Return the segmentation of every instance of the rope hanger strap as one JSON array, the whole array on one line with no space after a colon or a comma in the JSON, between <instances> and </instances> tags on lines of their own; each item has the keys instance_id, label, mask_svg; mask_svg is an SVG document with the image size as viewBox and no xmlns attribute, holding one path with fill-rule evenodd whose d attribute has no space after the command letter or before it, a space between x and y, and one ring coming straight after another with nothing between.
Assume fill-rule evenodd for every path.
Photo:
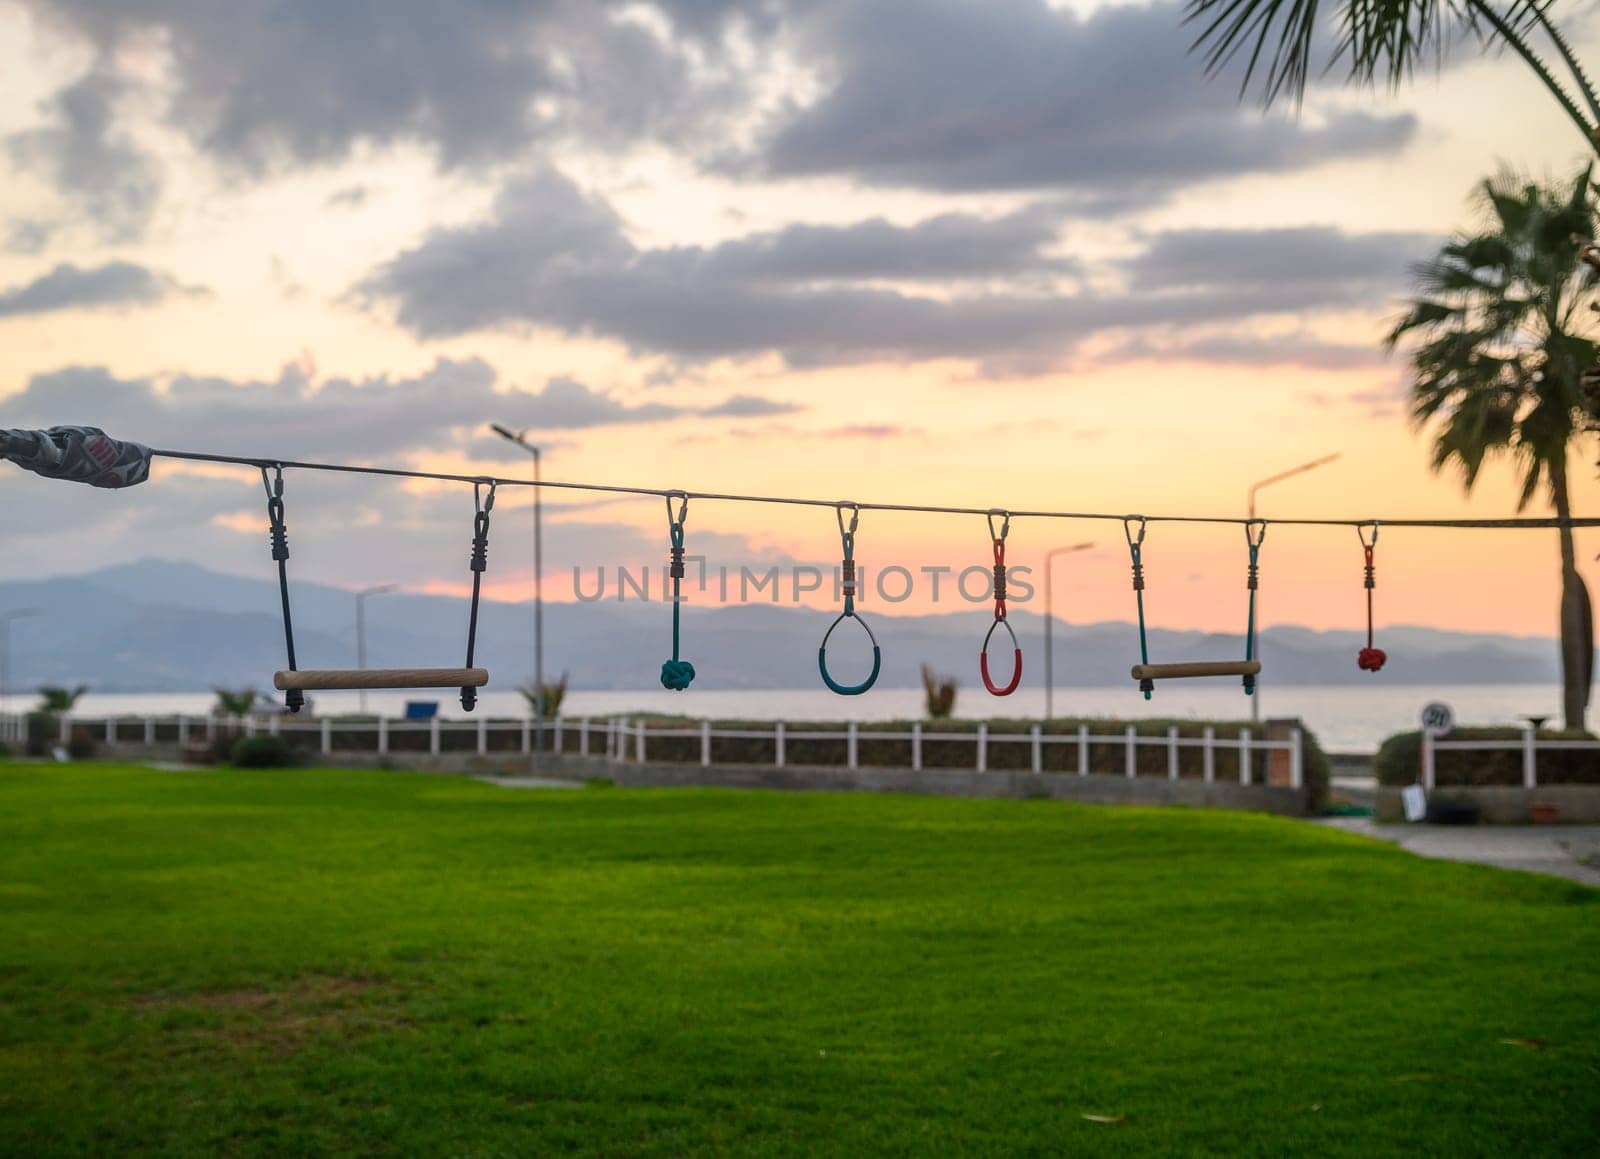
<instances>
[{"instance_id":1,"label":"rope hanger strap","mask_svg":"<svg viewBox=\"0 0 1600 1159\"><path fill-rule=\"evenodd\" d=\"M994 618L985 637L980 653L980 674L986 690L994 696L1008 696L1016 690L1022 677L1022 651L1014 630L1007 619L1006 542L1010 527L1010 513L997 509L986 514L993 551L993 591L995 604ZM1009 633L1014 651L1013 672L1008 684L999 687L992 678L989 666L988 649L995 631L1002 627ZM997 531L995 521L997 516L1003 517L1003 521Z\"/></svg>"},{"instance_id":2,"label":"rope hanger strap","mask_svg":"<svg viewBox=\"0 0 1600 1159\"><path fill-rule=\"evenodd\" d=\"M678 493L679 503L676 514L673 509L673 495L666 498L671 553L669 571L672 584L672 656L661 665L660 682L664 688L675 691L686 690L694 680L697 671L690 661L680 659L680 622L681 584L685 574L684 554L685 534L684 528L688 501L687 494Z\"/></svg>"},{"instance_id":3,"label":"rope hanger strap","mask_svg":"<svg viewBox=\"0 0 1600 1159\"><path fill-rule=\"evenodd\" d=\"M1264 520L1253 519L1246 522L1244 528L1249 557L1247 580L1249 599L1245 659L1247 665L1255 662L1257 626L1256 622L1257 594L1259 587L1259 554L1266 535L1267 525ZM1255 670L1242 673L1243 688L1246 695L1253 695L1259 667L1258 663Z\"/></svg>"},{"instance_id":4,"label":"rope hanger strap","mask_svg":"<svg viewBox=\"0 0 1600 1159\"><path fill-rule=\"evenodd\" d=\"M1368 527L1356 527L1364 551L1364 587L1366 592L1367 632L1367 644L1358 654L1358 666L1361 670L1374 672L1381 671L1388 657L1385 651L1374 646L1374 630L1373 626L1374 608L1375 569L1374 556L1380 525L1375 519Z\"/></svg>"},{"instance_id":5,"label":"rope hanger strap","mask_svg":"<svg viewBox=\"0 0 1600 1159\"><path fill-rule=\"evenodd\" d=\"M297 668L287 570L290 552L287 540L285 517L283 467L274 463L270 480L267 466L261 466L262 482L266 495L272 559L277 563L280 591L281 610L284 629L288 673L294 673ZM305 706L304 692L298 687L287 687L284 705L288 712L297 713Z\"/></svg>"},{"instance_id":6,"label":"rope hanger strap","mask_svg":"<svg viewBox=\"0 0 1600 1159\"><path fill-rule=\"evenodd\" d=\"M1132 587L1136 595L1141 669L1149 668L1148 638L1144 602L1145 581L1142 552L1147 530L1147 519L1143 516L1127 516L1123 521L1125 534L1131 556ZM1141 674L1137 668L1133 674L1139 681L1139 687L1146 701L1153 697L1154 684L1153 677Z\"/></svg>"},{"instance_id":7,"label":"rope hanger strap","mask_svg":"<svg viewBox=\"0 0 1600 1159\"><path fill-rule=\"evenodd\" d=\"M838 695L859 695L869 690L878 679L881 669L881 651L871 628L855 611L855 597L857 590L857 578L855 558L855 537L859 522L859 505L848 501L836 503L836 514L842 546L841 587L843 610L826 632L818 652L819 671L825 686ZM865 681L852 685L844 685L833 678L828 669L827 652L829 641L835 630L847 619L856 621L865 632L872 648L872 668ZM844 512L848 508L852 512L848 525L845 521Z\"/></svg>"},{"instance_id":8,"label":"rope hanger strap","mask_svg":"<svg viewBox=\"0 0 1600 1159\"><path fill-rule=\"evenodd\" d=\"M475 671L475 648L479 614L482 576L487 568L487 552L491 518L496 492L496 482L492 480L475 480L473 484L475 515L469 567L473 576L473 587L470 605L465 670ZM477 706L476 684L465 683L460 686L460 700L463 710L470 712Z\"/></svg>"}]
</instances>

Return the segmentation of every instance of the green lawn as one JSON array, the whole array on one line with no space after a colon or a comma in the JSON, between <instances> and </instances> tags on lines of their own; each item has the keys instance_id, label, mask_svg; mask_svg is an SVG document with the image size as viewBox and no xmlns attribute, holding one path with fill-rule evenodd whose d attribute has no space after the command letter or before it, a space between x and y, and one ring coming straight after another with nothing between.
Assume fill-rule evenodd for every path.
<instances>
[{"instance_id":1,"label":"green lawn","mask_svg":"<svg viewBox=\"0 0 1600 1159\"><path fill-rule=\"evenodd\" d=\"M123 767L0 766L0 1153L302 1154L354 1150L418 1154L946 1153L1592 1154L1600 1115L1600 892L1555 880L1412 858L1394 848L1292 821L1234 814L860 795L518 790L451 778L379 772L159 773Z\"/></svg>"}]
</instances>

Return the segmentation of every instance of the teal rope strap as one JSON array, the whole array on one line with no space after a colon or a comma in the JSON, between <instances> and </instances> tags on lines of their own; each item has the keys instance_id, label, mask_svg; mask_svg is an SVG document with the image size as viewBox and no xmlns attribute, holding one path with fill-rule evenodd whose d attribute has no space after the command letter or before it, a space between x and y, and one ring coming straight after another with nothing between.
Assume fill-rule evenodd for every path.
<instances>
[{"instance_id":1,"label":"teal rope strap","mask_svg":"<svg viewBox=\"0 0 1600 1159\"><path fill-rule=\"evenodd\" d=\"M660 679L663 688L676 691L685 690L693 683L696 673L693 663L680 659L680 626L681 584L685 574L684 558L685 524L688 496L679 492L680 502L677 512L673 512L672 495L666 498L671 549L670 574L672 585L672 657L661 665Z\"/></svg>"},{"instance_id":2,"label":"teal rope strap","mask_svg":"<svg viewBox=\"0 0 1600 1159\"><path fill-rule=\"evenodd\" d=\"M1146 534L1147 522L1144 516L1127 516L1123 521L1132 563L1132 585L1136 595L1141 664L1149 665L1148 645L1144 601L1145 581L1142 560L1142 548ZM1153 698L1154 680L1147 677L1140 680L1139 687L1147 701ZM1136 534L1132 528L1136 521L1138 529Z\"/></svg>"},{"instance_id":3,"label":"teal rope strap","mask_svg":"<svg viewBox=\"0 0 1600 1159\"><path fill-rule=\"evenodd\" d=\"M861 695L873 686L881 672L881 651L870 626L855 613L855 595L857 588L857 576L854 555L855 535L859 522L859 508L855 503L841 502L835 507L843 551L841 574L841 590L843 597L843 610L827 631L818 651L819 672L824 683L832 692L841 695ZM866 679L859 684L845 685L835 680L828 670L827 647L832 634L848 618L860 624L872 646L872 668ZM842 513L847 507L853 511L847 527Z\"/></svg>"},{"instance_id":4,"label":"teal rope strap","mask_svg":"<svg viewBox=\"0 0 1600 1159\"><path fill-rule=\"evenodd\" d=\"M1266 534L1266 522L1262 520L1250 520L1244 525L1249 557L1247 580L1249 595L1245 658L1247 662L1255 659L1257 624L1256 620L1257 594L1259 583L1259 553ZM1253 695L1256 683L1254 674L1247 674L1242 677L1245 695Z\"/></svg>"}]
</instances>

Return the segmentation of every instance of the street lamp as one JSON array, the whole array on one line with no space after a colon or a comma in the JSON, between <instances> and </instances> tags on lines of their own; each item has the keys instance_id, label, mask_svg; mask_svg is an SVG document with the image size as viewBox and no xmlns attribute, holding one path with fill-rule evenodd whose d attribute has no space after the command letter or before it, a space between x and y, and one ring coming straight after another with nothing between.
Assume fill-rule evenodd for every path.
<instances>
[{"instance_id":1,"label":"street lamp","mask_svg":"<svg viewBox=\"0 0 1600 1159\"><path fill-rule=\"evenodd\" d=\"M1053 560L1055 556L1087 550L1094 547L1093 542L1085 542L1066 547L1055 548L1047 551L1045 558L1045 610L1046 614L1045 637L1045 720L1053 717L1053 616L1052 607L1053 583Z\"/></svg>"},{"instance_id":2,"label":"street lamp","mask_svg":"<svg viewBox=\"0 0 1600 1159\"><path fill-rule=\"evenodd\" d=\"M544 712L543 699L544 689L542 613L542 518L541 455L539 447L527 441L528 431L515 432L497 422L490 427L495 433L528 451L533 460L534 498L534 559L535 581L534 620L534 678L535 688L534 705L536 736L533 764L536 769L541 766L544 743Z\"/></svg>"},{"instance_id":3,"label":"street lamp","mask_svg":"<svg viewBox=\"0 0 1600 1159\"><path fill-rule=\"evenodd\" d=\"M371 586L359 590L355 593L357 669L366 669L365 601L368 596L388 593L397 590L399 585L390 583ZM364 714L367 708L367 692L364 688L359 691L359 711Z\"/></svg>"},{"instance_id":4,"label":"street lamp","mask_svg":"<svg viewBox=\"0 0 1600 1159\"><path fill-rule=\"evenodd\" d=\"M1276 474L1251 485L1248 492L1247 509L1249 519L1256 519L1256 498L1258 491L1270 485L1305 473L1338 460L1343 454L1336 452ZM1261 680L1258 674L1255 683L1255 693L1250 697L1252 723L1260 723L1260 696ZM1260 642L1258 638L1257 645L1257 658L1260 654Z\"/></svg>"},{"instance_id":5,"label":"street lamp","mask_svg":"<svg viewBox=\"0 0 1600 1159\"><path fill-rule=\"evenodd\" d=\"M35 609L17 609L0 614L0 646L0 676L0 712L9 711L9 685L11 650L10 626L14 620L37 617L43 613Z\"/></svg>"}]
</instances>

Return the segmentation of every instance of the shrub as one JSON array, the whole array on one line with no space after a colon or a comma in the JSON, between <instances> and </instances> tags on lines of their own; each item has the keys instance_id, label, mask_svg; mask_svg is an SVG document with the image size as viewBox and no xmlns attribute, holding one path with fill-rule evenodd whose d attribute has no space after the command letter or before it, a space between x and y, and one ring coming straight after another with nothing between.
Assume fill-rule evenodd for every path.
<instances>
[{"instance_id":1,"label":"shrub","mask_svg":"<svg viewBox=\"0 0 1600 1159\"><path fill-rule=\"evenodd\" d=\"M955 679L939 675L929 666L924 664L921 669L921 677L924 689L926 712L929 718L939 720L949 719L952 714L958 690L958 685Z\"/></svg>"},{"instance_id":2,"label":"shrub","mask_svg":"<svg viewBox=\"0 0 1600 1159\"><path fill-rule=\"evenodd\" d=\"M527 702L532 712L546 720L552 719L558 715L568 689L569 677L566 672L558 680L547 682L540 686L530 682L518 690ZM541 701L544 708L540 712Z\"/></svg>"},{"instance_id":3,"label":"shrub","mask_svg":"<svg viewBox=\"0 0 1600 1159\"><path fill-rule=\"evenodd\" d=\"M73 760L89 760L94 758L99 750L99 744L93 733L88 729L80 726L72 729L66 746L68 754Z\"/></svg>"},{"instance_id":4,"label":"shrub","mask_svg":"<svg viewBox=\"0 0 1600 1159\"><path fill-rule=\"evenodd\" d=\"M1446 749L1435 753L1435 784L1440 787L1502 786L1517 787L1523 785L1522 754L1518 747L1509 744L1505 749L1456 751ZM1421 757L1421 732L1411 731L1389 737L1382 743L1374 761L1374 773L1381 786L1401 787L1418 781ZM1554 750L1541 750L1538 755L1538 780L1540 784L1600 784L1600 764L1593 750ZM1502 740L1519 743L1526 731L1512 727L1470 728L1453 729L1450 740ZM1539 739L1593 740L1593 734L1580 731L1540 730Z\"/></svg>"},{"instance_id":5,"label":"shrub","mask_svg":"<svg viewBox=\"0 0 1600 1159\"><path fill-rule=\"evenodd\" d=\"M231 763L237 768L284 768L294 766L298 761L294 751L281 737L266 735L240 738L232 747L230 755Z\"/></svg>"},{"instance_id":6,"label":"shrub","mask_svg":"<svg viewBox=\"0 0 1600 1159\"><path fill-rule=\"evenodd\" d=\"M12 755L9 747L3 743L0 743L0 760L8 759Z\"/></svg>"}]
</instances>

